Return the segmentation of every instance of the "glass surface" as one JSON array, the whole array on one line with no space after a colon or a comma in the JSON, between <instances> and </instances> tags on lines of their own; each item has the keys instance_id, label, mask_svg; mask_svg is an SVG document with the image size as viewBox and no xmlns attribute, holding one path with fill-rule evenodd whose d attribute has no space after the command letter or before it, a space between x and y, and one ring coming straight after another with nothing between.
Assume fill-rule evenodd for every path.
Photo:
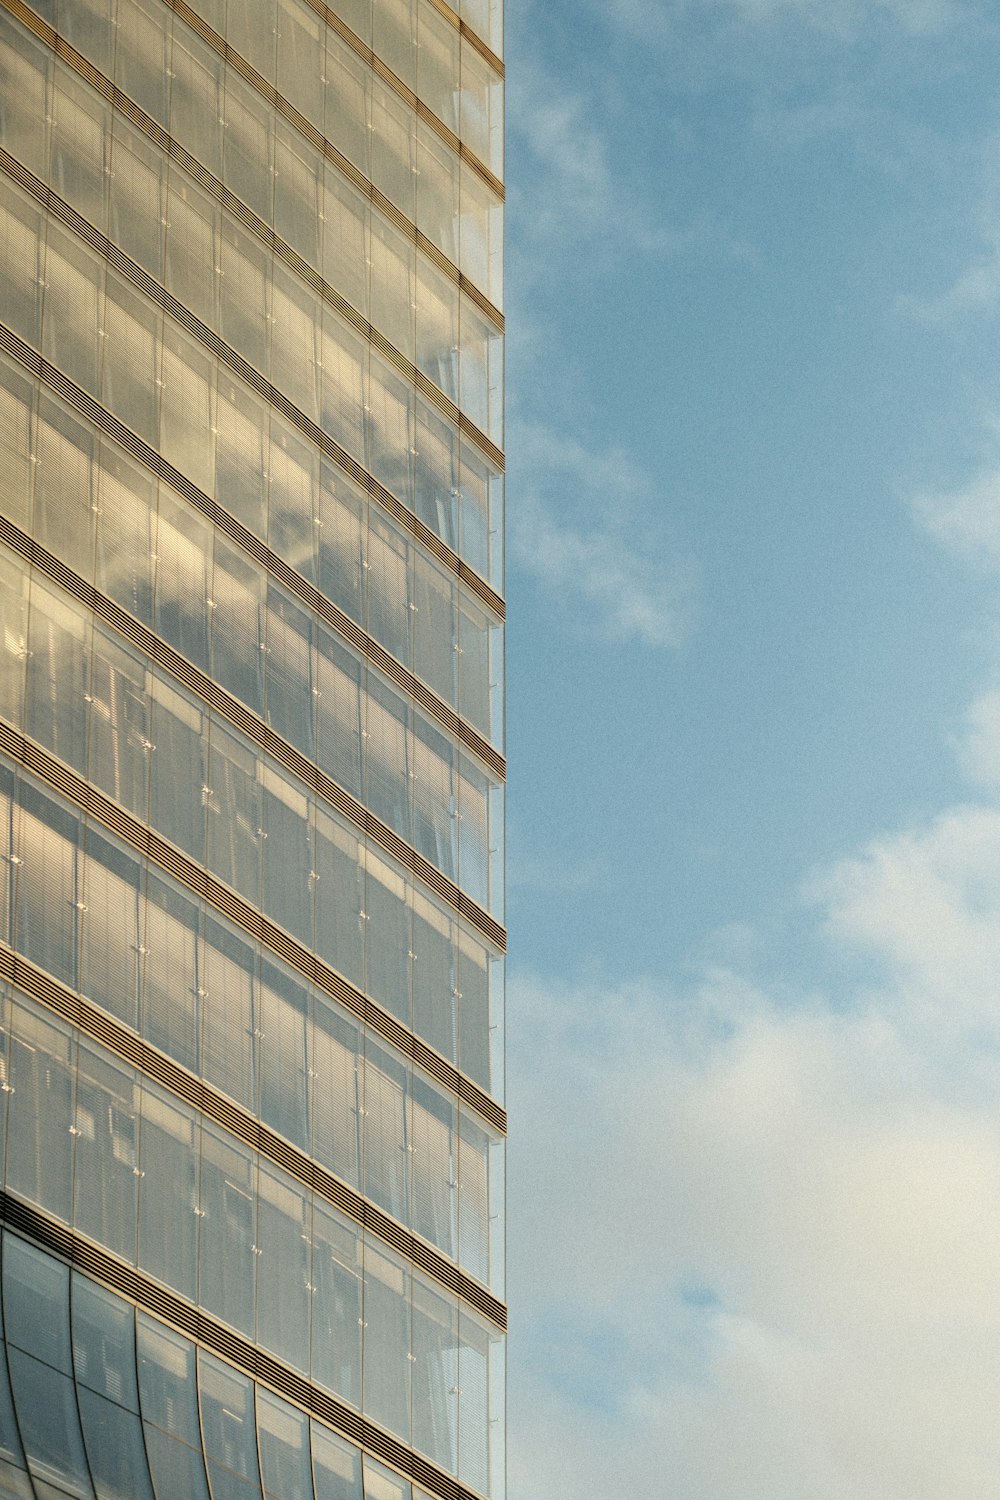
<instances>
[{"instance_id":1,"label":"glass surface","mask_svg":"<svg viewBox=\"0 0 1000 1500\"><path fill-rule=\"evenodd\" d=\"M42 1206L63 1222L70 1222L72 1215L73 1120L75 1083L75 1047L68 1030L39 1015L17 1013L17 1034L10 1043L10 1103L16 1096L18 1109L9 1112L7 1137L6 1182L9 1189ZM22 1298L13 1309L8 1305L8 1337L20 1340L22 1325L29 1328L32 1310ZM57 1356L54 1349L44 1356L68 1371L68 1349ZM41 1277L57 1274L42 1268L37 1272ZM26 1252L16 1251L19 1266ZM55 1339L58 1325L54 1323L51 1335ZM35 1348L29 1340L24 1347Z\"/></svg>"},{"instance_id":2,"label":"glass surface","mask_svg":"<svg viewBox=\"0 0 1000 1500\"><path fill-rule=\"evenodd\" d=\"M311 1422L314 1487L316 1500L362 1500L362 1454L343 1439L318 1423Z\"/></svg>"},{"instance_id":3,"label":"glass surface","mask_svg":"<svg viewBox=\"0 0 1000 1500\"><path fill-rule=\"evenodd\" d=\"M200 1349L198 1356L199 1391L204 1449L209 1462L213 1496L219 1483L224 1485L225 1493L238 1493L223 1476L222 1471L227 1469L236 1478L246 1481L258 1491L260 1482L254 1410L254 1389L251 1381L232 1368Z\"/></svg>"},{"instance_id":4,"label":"glass surface","mask_svg":"<svg viewBox=\"0 0 1000 1500\"><path fill-rule=\"evenodd\" d=\"M208 1483L201 1449L193 1449L147 1421L144 1425L144 1435L149 1467L156 1493L156 1500L175 1500L181 1496L188 1500L209 1500Z\"/></svg>"},{"instance_id":5,"label":"glass surface","mask_svg":"<svg viewBox=\"0 0 1000 1500\"><path fill-rule=\"evenodd\" d=\"M112 1062L102 1050L82 1039L78 1048L75 1126L74 1222L78 1228L130 1262L135 1259L138 1175L137 1151L139 1121L133 1068Z\"/></svg>"},{"instance_id":6,"label":"glass surface","mask_svg":"<svg viewBox=\"0 0 1000 1500\"><path fill-rule=\"evenodd\" d=\"M12 1500L41 1500L24 1469L6 1457L0 1456L0 1495L12 1497Z\"/></svg>"},{"instance_id":7,"label":"glass surface","mask_svg":"<svg viewBox=\"0 0 1000 1500\"><path fill-rule=\"evenodd\" d=\"M5 356L0 361L0 473L6 513L75 574L150 628L235 700L225 717L95 616L5 551L0 556L0 714L187 855L481 1083L500 1089L501 960L466 921L311 788L234 727L246 711L297 750L496 916L502 908L503 790L473 754L399 684L408 671L496 746L502 744L502 625L436 552L434 537L495 584L502 580L502 478L484 443L461 432L452 401L486 437L501 442L502 336L468 284L499 302L501 201L469 153L501 172L503 97L498 71L434 0L336 0L361 45L351 45L304 0L203 0L196 29L163 0L40 0L64 39L132 101L128 114L0 6L0 142L119 251L67 229L53 204L0 174L0 317L132 434L122 447ZM502 1484L502 1340L455 1297L276 1166L21 996L0 1031L7 1187L213 1313L477 1488ZM502 1284L502 1142L448 1091L222 916L30 777L1 772L0 932L20 953L127 1024L480 1278ZM203 1416L213 1497L297 1496L309 1487L336 1500L410 1500L410 1485L218 1360L202 1356L199 1415L194 1346L140 1315L137 1387L131 1307L11 1239L5 1274L14 1391L38 1496L149 1497L164 1500L210 1494L201 1448ZM0 1491L25 1490L16 1431L0 1390ZM314 584L370 638L367 656L323 617L307 587ZM499 48L499 0L461 0L463 20ZM273 106L272 83L333 145L325 150ZM146 275L190 312L165 314ZM379 671L376 646L399 664Z\"/></svg>"},{"instance_id":8,"label":"glass surface","mask_svg":"<svg viewBox=\"0 0 1000 1500\"><path fill-rule=\"evenodd\" d=\"M258 1438L264 1493L271 1500L307 1500L311 1495L309 1431L308 1416L257 1386L256 1403Z\"/></svg>"},{"instance_id":9,"label":"glass surface","mask_svg":"<svg viewBox=\"0 0 1000 1500\"><path fill-rule=\"evenodd\" d=\"M83 1445L74 1386L71 1378L16 1348L9 1348L8 1361L17 1414L30 1472L43 1481L49 1481L68 1494L87 1500L94 1496Z\"/></svg>"},{"instance_id":10,"label":"glass surface","mask_svg":"<svg viewBox=\"0 0 1000 1500\"><path fill-rule=\"evenodd\" d=\"M410 1430L411 1366L410 1358L410 1319L409 1314L411 1269L403 1259L368 1241L365 1246L364 1269L364 1326L363 1409L372 1419L407 1438Z\"/></svg>"},{"instance_id":11,"label":"glass surface","mask_svg":"<svg viewBox=\"0 0 1000 1500\"><path fill-rule=\"evenodd\" d=\"M137 1314L137 1344L140 1399L143 1417L190 1447L201 1450L201 1436L197 1403L196 1364L195 1346L188 1340L140 1310Z\"/></svg>"},{"instance_id":12,"label":"glass surface","mask_svg":"<svg viewBox=\"0 0 1000 1500\"><path fill-rule=\"evenodd\" d=\"M198 1014L216 1003L219 983L235 972L242 995L248 977L259 988L253 1042L263 1118L289 1134L305 1133L317 1158L351 1184L359 1185L361 1152L366 1151L369 1192L448 1253L455 1254L455 1186L462 1197L459 1259L483 1275L485 1250L483 1236L491 1190L483 1153L492 1137L478 1124L456 1160L454 1098L384 1044L372 1041L362 1064L360 1028L329 999L317 994L309 1006L304 981L269 959L254 982L245 940L162 880L147 876L141 930L150 948L142 957L156 1001L144 1007L147 1033L181 1061L199 1061ZM98 1185L123 1181L126 1202L139 1184L139 1246L143 1264L187 1295L193 1295L199 1210L198 1117L193 1109L146 1082L143 1088L142 1126L135 1141L137 1103L128 1074L117 1068L104 1075L87 1060L80 1078L81 1107L73 1105L78 1072L65 1030L27 1004L11 1040L7 1064L14 1086L9 1132L8 1180L15 1189L68 1216L74 1141L80 1153L80 1171L91 1186L90 1199L77 1184L78 1221L98 1225L101 1235L120 1234L119 1248L131 1258L133 1220L116 1212L116 1195ZM450 930L438 931L414 911L412 971L426 975L431 939L443 944ZM120 856L111 838L92 839L76 868L82 889L89 889L91 863ZM47 798L35 803L43 818L21 819L21 859L55 810ZM249 1026L249 1014L234 1006L232 1018ZM450 969L443 959L438 979L450 984ZM46 1102L42 1113L32 1112L41 1088ZM76 901L67 901L66 918L72 920ZM469 974L486 973L470 963Z\"/></svg>"},{"instance_id":13,"label":"glass surface","mask_svg":"<svg viewBox=\"0 0 1000 1500\"><path fill-rule=\"evenodd\" d=\"M426 1285L415 1281L413 1299L412 1326L412 1421L411 1442L448 1471L456 1472L458 1463L459 1391L458 1366L457 1310L447 1299Z\"/></svg>"},{"instance_id":14,"label":"glass surface","mask_svg":"<svg viewBox=\"0 0 1000 1500\"><path fill-rule=\"evenodd\" d=\"M136 1370L135 1322L132 1308L109 1291L77 1272L73 1272L71 1301L74 1368L78 1383L130 1412L137 1413L139 1409Z\"/></svg>"},{"instance_id":15,"label":"glass surface","mask_svg":"<svg viewBox=\"0 0 1000 1500\"><path fill-rule=\"evenodd\" d=\"M17 1476L26 1466L20 1437L15 1417L6 1359L0 1359L0 1494L7 1493L15 1495L30 1494L30 1488ZM3 1338L3 1323L0 1315L0 1338Z\"/></svg>"},{"instance_id":16,"label":"glass surface","mask_svg":"<svg viewBox=\"0 0 1000 1500\"><path fill-rule=\"evenodd\" d=\"M205 1308L251 1339L254 1335L254 1295L257 1253L256 1172L254 1157L249 1148L205 1121L202 1126L199 1262L199 1301Z\"/></svg>"},{"instance_id":17,"label":"glass surface","mask_svg":"<svg viewBox=\"0 0 1000 1500\"><path fill-rule=\"evenodd\" d=\"M310 313L316 298L292 272L274 263L274 295L280 300L281 317L269 304L268 251L231 213L222 214L223 234L218 241L219 210L177 164L171 167L170 212L164 212L164 181L153 144L128 122L116 119L114 129L121 169L109 169L110 216L124 247L153 275L165 264L168 286L257 367L278 380L307 415L313 414L316 397L314 361L301 358L301 339L292 333L297 319L308 341L320 324ZM332 202L317 216L319 181L330 178L335 199L352 190L332 183L335 169L282 123L280 190L275 199L292 243L319 267L319 245L298 225L325 221L331 225L329 280L409 358L414 357L412 280L416 274L420 287L418 306L425 334L416 351L421 370L447 394L464 403L474 423L494 436L499 430L490 405L496 399L488 372L501 337L494 327L484 344L482 315L451 278L442 275L377 209L360 204L373 303L367 305L367 283L356 285L337 251L342 215ZM491 264L492 208L485 183L463 188L464 237L459 231L460 164L443 142L415 121L420 162L418 198L425 221L446 176L450 232L430 223L431 238L454 257L463 237L485 268ZM96 393L97 330L102 327L96 301L88 317L85 288L93 284L66 231L48 234L52 309L63 294L65 306L51 328L63 341L62 364L88 389ZM263 137L262 100L235 74L233 87L226 91L229 151L237 190L246 201L254 200L270 147ZM385 170L399 179L393 196L411 199L415 165L406 146L405 106L390 93L378 105L391 158ZM148 400L158 394L159 381L125 380L122 399ZM104 337L114 337L119 277L111 273ZM269 192L251 204L269 224L273 206ZM136 347L122 350L131 368L144 358L137 336ZM146 415L136 414L137 430L144 431L156 417L153 406ZM136 235L132 225L162 226L162 233ZM459 383L454 355L461 347L466 374ZM24 276L24 260L15 256L11 269L17 278ZM462 330L461 339L439 331L450 327ZM199 156L201 139L190 143Z\"/></svg>"},{"instance_id":18,"label":"glass surface","mask_svg":"<svg viewBox=\"0 0 1000 1500\"><path fill-rule=\"evenodd\" d=\"M306 1361L305 1351L309 1348L310 1294L311 1194L283 1173L262 1163L258 1172L257 1277L257 1341L286 1362L301 1367Z\"/></svg>"},{"instance_id":19,"label":"glass surface","mask_svg":"<svg viewBox=\"0 0 1000 1500\"><path fill-rule=\"evenodd\" d=\"M138 1390L134 1379L133 1309L109 1292L73 1272L74 1355L84 1436L99 1499L149 1495L139 1414L140 1407L158 1486L172 1473L199 1473L193 1455L203 1432L214 1493L258 1492L257 1445L263 1455L265 1493L293 1500L307 1476L309 1456L305 1418L274 1396L258 1391L255 1422L253 1382L204 1350L198 1356L201 1422L195 1404L195 1350L190 1341L143 1313L138 1314ZM344 1238L337 1216L324 1210L315 1232L316 1274L322 1274L320 1261L339 1266L327 1303L335 1318L322 1330L315 1324L312 1347L338 1351L342 1368L328 1386L350 1400L352 1381L364 1366L364 1411L476 1488L484 1491L490 1458L486 1430L502 1431L502 1362L503 1336L398 1257L369 1241L365 1248L364 1303L360 1299L358 1236ZM70 1378L10 1341L14 1390L29 1457L36 1468L75 1493L88 1493ZM64 1363L68 1362L68 1268L10 1234L5 1241L4 1277L8 1322L21 1327L21 1339ZM320 1493L351 1495L357 1476L356 1457L346 1445L313 1433L313 1456ZM26 1409L41 1400L61 1415L52 1433ZM373 1495L397 1478L377 1466L370 1477ZM27 1292L34 1305L26 1322L23 1304ZM357 1341L358 1354L348 1358L351 1341ZM362 1330L367 1357L359 1358Z\"/></svg>"},{"instance_id":20,"label":"glass surface","mask_svg":"<svg viewBox=\"0 0 1000 1500\"><path fill-rule=\"evenodd\" d=\"M261 1493L260 1486L213 1461L209 1461L207 1465L213 1500L260 1500Z\"/></svg>"},{"instance_id":21,"label":"glass surface","mask_svg":"<svg viewBox=\"0 0 1000 1500\"><path fill-rule=\"evenodd\" d=\"M150 479L57 400L45 396L38 413L38 441L49 470L56 463L50 502L43 485L36 508L41 540L87 580L91 578L204 669L213 661L222 683L260 714L262 677L268 685L268 717L306 753L313 753L313 717L322 711L321 701L309 702L317 654L330 653L337 634L321 620L302 633L302 604L223 538L191 507L161 485L155 539L150 521L157 508ZM281 434L286 447L272 480L272 505L296 503L297 515L285 515L284 543L309 575L314 569L312 533L318 533L321 579L339 604L476 726L496 739L500 726L485 703L491 668L497 675L502 656L489 659L485 642L499 627L440 564L431 560L407 533L386 517L367 527L367 498L327 467L319 495L310 492L317 480L290 434ZM127 778L94 747L93 764L125 799L141 800L152 727L129 721L132 752ZM12 441L27 441L31 391L7 362L2 377ZM70 677L74 660L68 640L57 657L64 679L54 706L74 707L88 687ZM107 695L119 672L130 675L125 647L103 647L113 660L91 684ZM49 710L52 729L40 729L37 737L73 746L74 718L60 719ZM150 551L155 551L158 597L153 611ZM288 543L306 530L309 554ZM133 687L129 713L139 712ZM297 707L290 706L293 671ZM33 681L43 669L32 666Z\"/></svg>"},{"instance_id":22,"label":"glass surface","mask_svg":"<svg viewBox=\"0 0 1000 1500\"><path fill-rule=\"evenodd\" d=\"M387 1468L366 1455L364 1461L364 1500L411 1500L411 1487L409 1483Z\"/></svg>"},{"instance_id":23,"label":"glass surface","mask_svg":"<svg viewBox=\"0 0 1000 1500\"><path fill-rule=\"evenodd\" d=\"M84 607L40 585L31 598L27 730L83 773L102 735L108 747L101 775L143 816L149 766L149 818L155 827L256 903L261 840L268 838L263 904L268 913L306 943L311 943L315 884L311 824L318 798L297 788L290 774L262 760L258 746L219 721L199 699L158 673L141 674L139 661L101 624L90 635ZM318 665L319 693L337 719L321 726L319 754L333 772L346 769L335 753L345 739L360 752L364 796L373 812L486 906L500 903L500 871L490 880L493 829L503 814L503 788L397 690L341 647L333 659L334 640L331 633ZM27 931L39 962L68 980L73 961L47 926ZM393 975L379 977L372 989L409 1025L409 999ZM36 878L66 883L70 871L55 868L56 849ZM108 698L114 701L117 719L108 717Z\"/></svg>"},{"instance_id":24,"label":"glass surface","mask_svg":"<svg viewBox=\"0 0 1000 1500\"><path fill-rule=\"evenodd\" d=\"M363 1329L362 1312L362 1239L360 1229L350 1224L318 1200L314 1205L313 1226L313 1268L311 1373L314 1380L333 1391L354 1407L361 1407L361 1384Z\"/></svg>"},{"instance_id":25,"label":"glass surface","mask_svg":"<svg viewBox=\"0 0 1000 1500\"><path fill-rule=\"evenodd\" d=\"M147 1083L143 1085L140 1161L142 1187L139 1203L139 1261L153 1275L193 1300L197 1294L197 1259L199 1184L200 1124L195 1111Z\"/></svg>"},{"instance_id":26,"label":"glass surface","mask_svg":"<svg viewBox=\"0 0 1000 1500\"><path fill-rule=\"evenodd\" d=\"M99 1500L153 1500L141 1422L137 1413L128 1410L86 1388L79 1388L77 1394L90 1471Z\"/></svg>"}]
</instances>

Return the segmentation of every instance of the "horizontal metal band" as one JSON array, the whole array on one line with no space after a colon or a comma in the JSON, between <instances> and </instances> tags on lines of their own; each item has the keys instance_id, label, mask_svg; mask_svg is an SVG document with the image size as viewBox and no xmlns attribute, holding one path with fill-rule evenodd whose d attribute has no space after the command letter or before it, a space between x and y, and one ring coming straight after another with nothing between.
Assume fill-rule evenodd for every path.
<instances>
[{"instance_id":1,"label":"horizontal metal band","mask_svg":"<svg viewBox=\"0 0 1000 1500\"><path fill-rule=\"evenodd\" d=\"M329 150L338 166L342 155L293 104L277 91L264 75L240 54L183 0L166 0L167 4L280 113L312 140L325 156ZM460 141L459 137L432 112L322 0L306 0L314 12L352 48L427 123L486 180L502 201L504 197L504 184ZM459 284L467 291L472 286L475 299L502 330L504 316L458 271ZM360 181L375 192L380 191L358 174ZM354 166L352 176L358 172Z\"/></svg>"},{"instance_id":2,"label":"horizontal metal band","mask_svg":"<svg viewBox=\"0 0 1000 1500\"><path fill-rule=\"evenodd\" d=\"M158 453L5 325L0 324L0 345L106 433L120 443L135 458L155 472L266 565L268 556L275 558L275 574L305 600L322 612L322 606L314 606L301 591L294 581L298 575L220 507ZM501 597L406 507L398 501L340 447L309 422L314 431L305 433L318 447L476 595L501 621L505 619L505 605ZM16 166L11 175L21 180Z\"/></svg>"},{"instance_id":3,"label":"horizontal metal band","mask_svg":"<svg viewBox=\"0 0 1000 1500\"><path fill-rule=\"evenodd\" d=\"M485 40L444 0L430 0L434 7L475 48L503 79L505 71L503 60L496 54Z\"/></svg>"},{"instance_id":4,"label":"horizontal metal band","mask_svg":"<svg viewBox=\"0 0 1000 1500\"><path fill-rule=\"evenodd\" d=\"M354 1015L452 1091L500 1132L506 1132L506 1111L477 1084L316 955L200 865L30 739L0 719L0 750L185 886L351 1011Z\"/></svg>"},{"instance_id":5,"label":"horizontal metal band","mask_svg":"<svg viewBox=\"0 0 1000 1500\"><path fill-rule=\"evenodd\" d=\"M79 994L59 982L0 941L0 975L147 1076L204 1114L421 1268L505 1331L507 1327L507 1311L503 1302L438 1251L253 1115Z\"/></svg>"},{"instance_id":6,"label":"horizontal metal band","mask_svg":"<svg viewBox=\"0 0 1000 1500\"><path fill-rule=\"evenodd\" d=\"M6 1191L0 1189L0 1217L6 1224L100 1281L138 1307L169 1324L244 1373L279 1394L432 1493L441 1500L482 1500L481 1496L381 1428L211 1316L77 1232Z\"/></svg>"},{"instance_id":7,"label":"horizontal metal band","mask_svg":"<svg viewBox=\"0 0 1000 1500\"><path fill-rule=\"evenodd\" d=\"M488 740L367 634L348 615L245 529L234 517L225 529L301 599L442 724L499 776L505 776L505 759L490 745ZM25 169L0 146L0 168L32 193L38 202L127 274L134 285L146 292L151 278ZM187 312L180 303L153 281L156 302L194 332L202 334L211 347L228 348Z\"/></svg>"},{"instance_id":8,"label":"horizontal metal band","mask_svg":"<svg viewBox=\"0 0 1000 1500\"><path fill-rule=\"evenodd\" d=\"M99 91L141 128L198 180L217 201L231 211L257 238L307 282L364 337L384 354L388 361L502 471L505 461L502 449L463 412L460 406L400 352L294 249L281 239L270 226L206 169L156 123L81 57L80 75L100 80ZM310 420L296 409L240 355L232 349L188 311L190 330L273 404L286 403L296 426ZM148 273L135 265L135 271L150 283L144 290L164 307L163 296L175 301ZM122 257L122 269L135 264L109 241L105 242ZM54 51L62 56L61 39L55 33ZM38 188L51 193L56 202L62 201L43 183ZM21 0L1 0L5 4L19 4ZM22 167L28 178L38 181Z\"/></svg>"},{"instance_id":9,"label":"horizontal metal band","mask_svg":"<svg viewBox=\"0 0 1000 1500\"><path fill-rule=\"evenodd\" d=\"M275 91L259 73L223 42L223 53L239 71L247 69L246 79L302 134L366 196L454 282L466 293L501 332L504 327L504 315L466 275L407 217L291 104ZM185 166L212 195L229 207L229 198L219 196L218 180L102 74L21 0L0 0L27 28L124 113L171 156ZM218 35L198 17L189 22L207 42ZM243 215L251 212L240 203Z\"/></svg>"},{"instance_id":10,"label":"horizontal metal band","mask_svg":"<svg viewBox=\"0 0 1000 1500\"><path fill-rule=\"evenodd\" d=\"M139 289L170 314L255 391L291 421L296 428L357 483L472 590L502 620L506 616L502 597L405 505L390 493L354 458L236 352L100 232L0 146L0 167L38 202L99 252ZM381 348L383 342L379 335L370 340Z\"/></svg>"},{"instance_id":11,"label":"horizontal metal band","mask_svg":"<svg viewBox=\"0 0 1000 1500\"><path fill-rule=\"evenodd\" d=\"M205 704L213 707L337 811L346 815L359 831L376 839L386 851L395 854L400 839L315 764L203 672L110 599L103 595L0 513L0 539L115 629L197 695ZM439 889L414 862L424 859L411 845L403 844L409 855L400 861L447 899L454 910L469 915L452 896ZM425 859L423 863L467 903L469 899ZM480 918L489 915L477 908ZM475 924L483 932L481 920Z\"/></svg>"},{"instance_id":12,"label":"horizontal metal band","mask_svg":"<svg viewBox=\"0 0 1000 1500\"><path fill-rule=\"evenodd\" d=\"M359 831L376 839L391 854L401 840L315 764L213 680L116 603L89 584L0 513L0 539L125 637L239 729L339 812L346 815ZM414 862L424 858L408 844L402 845L410 853L402 862L440 894L445 895ZM458 888L424 859L424 865L467 902ZM461 910L458 900L445 896L455 911ZM481 918L489 915L477 908Z\"/></svg>"},{"instance_id":13,"label":"horizontal metal band","mask_svg":"<svg viewBox=\"0 0 1000 1500\"><path fill-rule=\"evenodd\" d=\"M437 116L430 109L346 23L321 0L306 0L314 12L405 102L457 153L482 177L502 201L504 196L504 185L458 135ZM177 9L178 0L167 0L168 4Z\"/></svg>"},{"instance_id":14,"label":"horizontal metal band","mask_svg":"<svg viewBox=\"0 0 1000 1500\"><path fill-rule=\"evenodd\" d=\"M338 785L293 745L285 740L242 703L113 600L104 595L0 513L0 539L43 572L189 687L204 701L220 711L258 744L330 801L333 797L323 784ZM330 606L318 612L423 707L444 707L428 693L431 705L408 685L409 674L390 658L386 658L396 670L387 670L374 651L366 650L362 642L375 645L354 626L353 632L341 631L337 620L329 620ZM443 713L434 713L439 722L476 753L499 777L505 774L505 761L493 751L489 756L456 729L469 727L452 714L453 725ZM310 768L304 775L303 766Z\"/></svg>"}]
</instances>

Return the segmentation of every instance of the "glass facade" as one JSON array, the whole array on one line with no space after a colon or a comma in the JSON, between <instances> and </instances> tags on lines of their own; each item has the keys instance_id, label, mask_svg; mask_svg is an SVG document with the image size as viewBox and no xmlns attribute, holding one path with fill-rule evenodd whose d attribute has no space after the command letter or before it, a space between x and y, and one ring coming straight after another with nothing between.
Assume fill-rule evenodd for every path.
<instances>
[{"instance_id":1,"label":"glass facade","mask_svg":"<svg viewBox=\"0 0 1000 1500\"><path fill-rule=\"evenodd\" d=\"M503 81L501 0L69 0L0 0L0 1277L0 1495L105 1500L454 1500L504 1497L503 1032Z\"/></svg>"}]
</instances>

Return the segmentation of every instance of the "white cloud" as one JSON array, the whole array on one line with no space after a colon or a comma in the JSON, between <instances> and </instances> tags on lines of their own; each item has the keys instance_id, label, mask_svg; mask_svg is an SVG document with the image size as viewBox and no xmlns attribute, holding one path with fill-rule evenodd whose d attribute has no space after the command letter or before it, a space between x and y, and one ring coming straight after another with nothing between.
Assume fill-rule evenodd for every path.
<instances>
[{"instance_id":1,"label":"white cloud","mask_svg":"<svg viewBox=\"0 0 1000 1500\"><path fill-rule=\"evenodd\" d=\"M868 980L828 993L774 994L732 969L707 967L692 985L571 986L524 978L512 986L514 1098L511 1296L516 1305L511 1500L615 1500L624 1493L686 1500L993 1500L1000 1463L1000 1303L1000 994L1000 808L984 802L953 807L918 827L884 837L810 881L802 920L815 916L827 943L852 963L863 956ZM972 712L965 756L980 769L1000 765L1000 701L988 694ZM579 1329L571 1349L562 1344L561 1326ZM517 1357L518 1326L529 1348Z\"/></svg>"},{"instance_id":2,"label":"white cloud","mask_svg":"<svg viewBox=\"0 0 1000 1500\"><path fill-rule=\"evenodd\" d=\"M967 144L966 150L978 174L978 202L967 217L961 213L955 226L969 243L961 252L963 267L943 291L931 296L907 296L900 299L902 309L926 321L949 321L976 314L995 313L1000 305L1000 139L996 132L987 132L978 140Z\"/></svg>"},{"instance_id":3,"label":"white cloud","mask_svg":"<svg viewBox=\"0 0 1000 1500\"><path fill-rule=\"evenodd\" d=\"M994 310L1000 302L1000 234L989 236L990 242L981 253L958 277L949 289L940 296L924 301L905 298L904 306L924 317L945 319L956 315Z\"/></svg>"},{"instance_id":4,"label":"white cloud","mask_svg":"<svg viewBox=\"0 0 1000 1500\"><path fill-rule=\"evenodd\" d=\"M1000 465L987 465L964 486L948 493L924 493L915 498L912 509L917 523L938 541L977 570L995 571L1000 565Z\"/></svg>"},{"instance_id":5,"label":"white cloud","mask_svg":"<svg viewBox=\"0 0 1000 1500\"><path fill-rule=\"evenodd\" d=\"M532 492L524 490L510 519L509 545L512 562L543 587L547 599L561 607L572 606L574 629L618 643L635 641L653 648L676 648L687 635L692 619L693 581L692 568L653 544L641 501L648 485L625 454L616 450L603 453L535 426L518 427L513 445ZM610 519L596 524L585 519L579 525L563 519L568 495L576 498L576 510L585 517L597 513ZM558 508L549 495L560 496Z\"/></svg>"},{"instance_id":6,"label":"white cloud","mask_svg":"<svg viewBox=\"0 0 1000 1500\"><path fill-rule=\"evenodd\" d=\"M1000 793L1000 690L993 689L983 694L973 703L968 712L965 733L958 747L959 757L964 771L970 781L996 794Z\"/></svg>"}]
</instances>

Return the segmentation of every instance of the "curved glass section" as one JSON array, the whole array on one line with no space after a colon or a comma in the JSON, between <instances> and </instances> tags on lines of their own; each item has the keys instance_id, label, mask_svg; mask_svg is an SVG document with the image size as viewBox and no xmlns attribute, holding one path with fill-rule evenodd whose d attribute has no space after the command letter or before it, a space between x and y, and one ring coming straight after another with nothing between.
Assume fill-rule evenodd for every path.
<instances>
[{"instance_id":1,"label":"curved glass section","mask_svg":"<svg viewBox=\"0 0 1000 1500\"><path fill-rule=\"evenodd\" d=\"M503 1347L504 1335L475 1310L257 1152L24 996L9 1001L3 1044L7 1191L38 1206L173 1290L480 1491L486 1490L487 1434L502 1416L502 1383L491 1368L491 1354ZM62 1293L55 1284L66 1269L49 1257L26 1258L38 1285L24 1272L6 1306L9 1341L45 1368L26 1365L21 1386L36 1392L18 1415L26 1447L37 1452L72 1428L50 1427L47 1411L73 1407L72 1376L104 1400L114 1351L109 1341L74 1344L75 1363L48 1306ZM123 1428L116 1462L127 1463L126 1422L89 1396L79 1407L88 1446L102 1448L108 1423ZM46 1461L61 1472L83 1471L78 1446L67 1442ZM227 1459L219 1426L209 1454L249 1481L249 1457ZM374 1112L392 1104L374 1095L367 1100ZM108 1487L119 1484L108 1467Z\"/></svg>"},{"instance_id":2,"label":"curved glass section","mask_svg":"<svg viewBox=\"0 0 1000 1500\"><path fill-rule=\"evenodd\" d=\"M0 1494L40 1500L71 1496L81 1500L385 1500L433 1500L402 1476L361 1451L354 1444L179 1333L8 1229L2 1236L2 1332L5 1357L0 1357Z\"/></svg>"}]
</instances>

